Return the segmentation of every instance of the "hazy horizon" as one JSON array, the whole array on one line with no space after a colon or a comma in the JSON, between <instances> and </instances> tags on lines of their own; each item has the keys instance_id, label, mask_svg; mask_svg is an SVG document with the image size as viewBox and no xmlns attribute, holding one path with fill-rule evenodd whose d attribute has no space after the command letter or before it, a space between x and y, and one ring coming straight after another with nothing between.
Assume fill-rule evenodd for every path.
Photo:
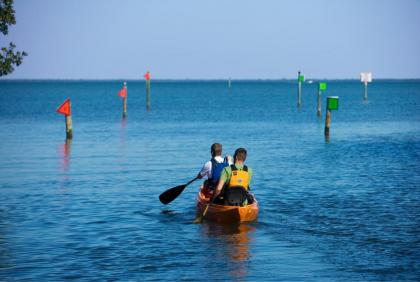
<instances>
[{"instance_id":1,"label":"hazy horizon","mask_svg":"<svg viewBox=\"0 0 420 282\"><path fill-rule=\"evenodd\" d=\"M53 81L144 81L144 78L79 78L14 78L2 77L0 80L7 81L46 81L50 80ZM151 81L229 81L229 78L157 78L155 79L151 79ZM231 81L297 81L297 78L230 78ZM309 82L307 81L313 81L313 82L325 80L326 81L359 81L360 83L360 78L305 78L304 84ZM377 78L372 80L372 84L376 80L382 81L387 80L394 80L398 81L411 80L420 80L420 76L419 78Z\"/></svg>"}]
</instances>

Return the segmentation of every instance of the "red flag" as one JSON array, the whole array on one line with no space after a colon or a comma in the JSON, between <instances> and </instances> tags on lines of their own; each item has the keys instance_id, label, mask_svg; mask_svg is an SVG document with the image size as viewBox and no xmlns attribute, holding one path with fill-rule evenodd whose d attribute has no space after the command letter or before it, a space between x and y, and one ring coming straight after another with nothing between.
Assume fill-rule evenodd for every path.
<instances>
[{"instance_id":1,"label":"red flag","mask_svg":"<svg viewBox=\"0 0 420 282\"><path fill-rule=\"evenodd\" d=\"M118 95L122 98L126 98L127 94L127 92L126 87L124 87L119 91Z\"/></svg>"},{"instance_id":2,"label":"red flag","mask_svg":"<svg viewBox=\"0 0 420 282\"><path fill-rule=\"evenodd\" d=\"M144 76L144 77L146 80L150 80L150 74L148 71Z\"/></svg>"},{"instance_id":3,"label":"red flag","mask_svg":"<svg viewBox=\"0 0 420 282\"><path fill-rule=\"evenodd\" d=\"M59 106L56 111L56 112L64 115L67 116L71 115L71 110L70 99L66 99L64 103Z\"/></svg>"}]
</instances>

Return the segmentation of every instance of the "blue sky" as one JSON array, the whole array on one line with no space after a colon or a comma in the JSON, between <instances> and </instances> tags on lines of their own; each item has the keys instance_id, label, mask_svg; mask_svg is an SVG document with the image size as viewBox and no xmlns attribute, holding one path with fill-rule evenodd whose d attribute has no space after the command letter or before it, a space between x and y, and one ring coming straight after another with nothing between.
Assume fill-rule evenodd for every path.
<instances>
[{"instance_id":1,"label":"blue sky","mask_svg":"<svg viewBox=\"0 0 420 282\"><path fill-rule=\"evenodd\" d=\"M246 79L263 78L267 79L294 78L299 69L309 78L358 78L361 71L372 71L374 78L420 78L420 0L298 0L223 0L202 1L192 0L74 0L70 1L52 0L15 0L17 24L10 29L7 37L1 36L1 45L14 40L18 49L27 51L29 55L15 72L4 78L115 79L141 79L146 70L150 70L152 78L171 79L222 79L227 78Z\"/></svg>"}]
</instances>

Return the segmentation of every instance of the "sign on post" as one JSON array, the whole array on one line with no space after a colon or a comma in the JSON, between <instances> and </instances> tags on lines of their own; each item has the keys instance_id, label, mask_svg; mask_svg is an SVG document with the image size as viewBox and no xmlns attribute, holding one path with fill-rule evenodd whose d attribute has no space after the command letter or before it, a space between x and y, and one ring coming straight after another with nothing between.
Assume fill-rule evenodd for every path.
<instances>
[{"instance_id":1,"label":"sign on post","mask_svg":"<svg viewBox=\"0 0 420 282\"><path fill-rule=\"evenodd\" d=\"M327 86L328 85L324 82L320 82L319 85L319 90L324 91L326 90Z\"/></svg>"},{"instance_id":2,"label":"sign on post","mask_svg":"<svg viewBox=\"0 0 420 282\"><path fill-rule=\"evenodd\" d=\"M144 76L145 80L148 81L150 80L150 73L148 70Z\"/></svg>"},{"instance_id":3,"label":"sign on post","mask_svg":"<svg viewBox=\"0 0 420 282\"><path fill-rule=\"evenodd\" d=\"M66 134L66 139L72 139L73 136L72 131L72 127L71 108L71 103L69 98L68 97L56 110L56 112L65 116Z\"/></svg>"},{"instance_id":4,"label":"sign on post","mask_svg":"<svg viewBox=\"0 0 420 282\"><path fill-rule=\"evenodd\" d=\"M127 90L125 86L118 92L118 96L119 96L124 99L125 98L127 97Z\"/></svg>"},{"instance_id":5,"label":"sign on post","mask_svg":"<svg viewBox=\"0 0 420 282\"><path fill-rule=\"evenodd\" d=\"M361 82L368 83L372 82L372 73L370 72L363 72L361 73L360 74Z\"/></svg>"},{"instance_id":6,"label":"sign on post","mask_svg":"<svg viewBox=\"0 0 420 282\"><path fill-rule=\"evenodd\" d=\"M305 81L304 75L299 75L298 77L298 81L303 82Z\"/></svg>"},{"instance_id":7,"label":"sign on post","mask_svg":"<svg viewBox=\"0 0 420 282\"><path fill-rule=\"evenodd\" d=\"M68 97L56 110L56 112L62 114L66 116L70 116L71 115L71 111L70 100Z\"/></svg>"},{"instance_id":8,"label":"sign on post","mask_svg":"<svg viewBox=\"0 0 420 282\"><path fill-rule=\"evenodd\" d=\"M370 72L364 72L360 73L361 82L363 82L365 87L364 100L366 101L368 98L368 93L367 89L368 83L372 82L372 73Z\"/></svg>"},{"instance_id":9,"label":"sign on post","mask_svg":"<svg viewBox=\"0 0 420 282\"><path fill-rule=\"evenodd\" d=\"M298 92L297 101L298 99L297 104L298 108L300 108L301 104L301 96L302 88L301 90L302 84L302 83L304 80L304 75L301 75L301 71L298 71Z\"/></svg>"},{"instance_id":10,"label":"sign on post","mask_svg":"<svg viewBox=\"0 0 420 282\"><path fill-rule=\"evenodd\" d=\"M123 100L122 107L123 105L122 117L125 118L127 117L127 89L126 82L124 82L123 87L118 93L118 94Z\"/></svg>"},{"instance_id":11,"label":"sign on post","mask_svg":"<svg viewBox=\"0 0 420 282\"><path fill-rule=\"evenodd\" d=\"M327 98L327 109L330 110L338 110L339 98L338 96L330 96L328 97Z\"/></svg>"}]
</instances>

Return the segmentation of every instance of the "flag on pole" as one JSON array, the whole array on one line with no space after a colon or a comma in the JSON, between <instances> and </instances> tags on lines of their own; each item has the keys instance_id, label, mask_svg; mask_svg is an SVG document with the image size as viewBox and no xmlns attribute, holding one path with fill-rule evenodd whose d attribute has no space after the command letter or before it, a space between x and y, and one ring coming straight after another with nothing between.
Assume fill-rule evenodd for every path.
<instances>
[{"instance_id":1,"label":"flag on pole","mask_svg":"<svg viewBox=\"0 0 420 282\"><path fill-rule=\"evenodd\" d=\"M150 74L148 70L147 72L144 76L144 77L147 81L150 80Z\"/></svg>"},{"instance_id":2,"label":"flag on pole","mask_svg":"<svg viewBox=\"0 0 420 282\"><path fill-rule=\"evenodd\" d=\"M126 98L127 94L127 90L125 86L119 91L118 95L122 98Z\"/></svg>"},{"instance_id":3,"label":"flag on pole","mask_svg":"<svg viewBox=\"0 0 420 282\"><path fill-rule=\"evenodd\" d=\"M70 116L71 115L71 111L70 100L69 98L65 100L63 104L62 104L57 108L56 112L62 114L66 116Z\"/></svg>"}]
</instances>

